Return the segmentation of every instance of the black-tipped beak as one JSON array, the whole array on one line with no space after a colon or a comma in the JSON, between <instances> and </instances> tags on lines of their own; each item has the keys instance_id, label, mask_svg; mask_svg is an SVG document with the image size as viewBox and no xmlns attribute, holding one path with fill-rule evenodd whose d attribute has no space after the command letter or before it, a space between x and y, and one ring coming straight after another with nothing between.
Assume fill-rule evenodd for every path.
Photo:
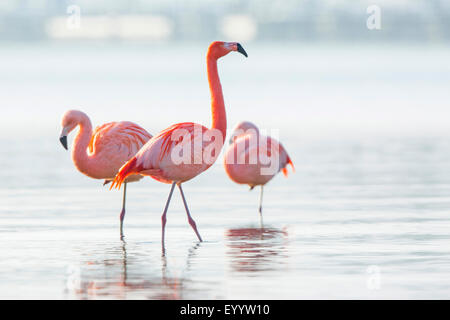
<instances>
[{"instance_id":1,"label":"black-tipped beak","mask_svg":"<svg viewBox=\"0 0 450 320\"><path fill-rule=\"evenodd\" d=\"M244 49L241 45L242 44L237 43L237 51L244 55L246 57L248 57L248 55Z\"/></svg>"},{"instance_id":2,"label":"black-tipped beak","mask_svg":"<svg viewBox=\"0 0 450 320\"><path fill-rule=\"evenodd\" d=\"M61 138L60 136L60 141L63 146L66 150L68 150L67 141L67 136L62 136Z\"/></svg>"}]
</instances>

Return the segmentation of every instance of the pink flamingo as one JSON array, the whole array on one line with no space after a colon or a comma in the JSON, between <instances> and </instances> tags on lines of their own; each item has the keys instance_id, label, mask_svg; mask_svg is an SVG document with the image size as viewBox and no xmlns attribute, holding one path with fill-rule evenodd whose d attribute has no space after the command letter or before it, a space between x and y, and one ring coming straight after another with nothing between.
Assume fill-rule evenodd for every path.
<instances>
[{"instance_id":1,"label":"pink flamingo","mask_svg":"<svg viewBox=\"0 0 450 320\"><path fill-rule=\"evenodd\" d=\"M238 124L235 128L229 142L229 147L226 151L224 157L224 167L230 179L239 184L248 184L251 190L256 186L261 185L259 208L259 213L262 220L262 209L263 187L268 182L281 170L286 177L288 175L287 166L289 163L294 171L294 166L284 147L278 141L273 138L264 136L259 133L259 129L251 122L245 121ZM274 169L269 169L272 164Z\"/></svg>"},{"instance_id":2,"label":"pink flamingo","mask_svg":"<svg viewBox=\"0 0 450 320\"><path fill-rule=\"evenodd\" d=\"M134 123L125 121L107 123L97 127L93 133L92 129L92 125L88 116L83 112L76 110L69 110L63 115L62 122L62 131L60 137L60 141L65 149L68 150L67 141L67 135L79 125L79 131L75 138L72 150L72 159L77 169L82 173L92 178L105 180L104 185L112 181L120 167L127 161L152 137L146 130ZM133 175L127 178L123 192L122 209L120 216L120 227L121 237L123 234L123 222L125 215L126 191L126 183L137 181L144 177L137 175Z\"/></svg>"},{"instance_id":3,"label":"pink flamingo","mask_svg":"<svg viewBox=\"0 0 450 320\"><path fill-rule=\"evenodd\" d=\"M181 184L193 178L210 167L216 160L224 143L226 135L226 115L223 95L217 68L217 60L232 51L240 52L247 57L247 54L240 44L235 42L221 42L217 41L210 44L207 54L207 71L211 97L212 121L212 128L209 129L199 124L188 122L175 124L167 128L151 139L142 147L140 151L121 168L111 186L119 188L125 179L132 174L147 175L161 182L171 184L170 192L161 218L162 222L162 244L164 248L166 217L168 208L175 185L179 188L187 215L188 221L201 243L202 239L197 229L196 224L190 214ZM181 153L184 157L181 163L177 158Z\"/></svg>"}]
</instances>

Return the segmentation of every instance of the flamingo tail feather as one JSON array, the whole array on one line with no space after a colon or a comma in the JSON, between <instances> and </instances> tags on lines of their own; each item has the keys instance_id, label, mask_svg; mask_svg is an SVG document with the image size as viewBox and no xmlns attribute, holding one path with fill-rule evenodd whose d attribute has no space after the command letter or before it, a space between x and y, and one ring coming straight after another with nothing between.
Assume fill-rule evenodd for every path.
<instances>
[{"instance_id":1,"label":"flamingo tail feather","mask_svg":"<svg viewBox=\"0 0 450 320\"><path fill-rule=\"evenodd\" d=\"M282 171L285 177L289 176L288 175L288 173L287 166L288 164L291 165L293 172L295 172L295 168L292 161L288 155L287 159L287 163L285 167L281 169L283 170Z\"/></svg>"},{"instance_id":2,"label":"flamingo tail feather","mask_svg":"<svg viewBox=\"0 0 450 320\"><path fill-rule=\"evenodd\" d=\"M287 163L291 165L293 172L295 172L295 168L293 163L291 159L290 158L289 156L287 160L289 161Z\"/></svg>"},{"instance_id":3,"label":"flamingo tail feather","mask_svg":"<svg viewBox=\"0 0 450 320\"><path fill-rule=\"evenodd\" d=\"M136 157L133 157L133 158L123 165L119 170L111 185L110 189L115 188L120 189L121 186L126 178L130 175L134 173L136 173L136 161L137 163Z\"/></svg>"}]
</instances>

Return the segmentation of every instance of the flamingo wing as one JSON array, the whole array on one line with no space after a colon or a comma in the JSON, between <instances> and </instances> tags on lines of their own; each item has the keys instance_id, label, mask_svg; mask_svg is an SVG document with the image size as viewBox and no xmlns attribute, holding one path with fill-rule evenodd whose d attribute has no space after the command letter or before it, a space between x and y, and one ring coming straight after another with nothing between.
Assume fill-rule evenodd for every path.
<instances>
[{"instance_id":1,"label":"flamingo wing","mask_svg":"<svg viewBox=\"0 0 450 320\"><path fill-rule=\"evenodd\" d=\"M194 141L198 139L202 139L203 136L208 129L208 128L198 124L190 122L186 122L173 125L162 131L155 137L155 140L161 140L161 151L159 155L159 161L168 156L173 147L184 141L186 143L184 136L187 135L189 136L189 141ZM209 143L207 142L205 143L201 140L202 147ZM183 136L183 139L180 138Z\"/></svg>"},{"instance_id":2,"label":"flamingo wing","mask_svg":"<svg viewBox=\"0 0 450 320\"><path fill-rule=\"evenodd\" d=\"M170 181L164 177L163 173L160 167L162 163L171 163L170 154L174 146L185 141L184 138L185 134L190 135L190 140L193 141L198 138L208 130L206 127L190 122L181 123L175 124L165 129L148 141L135 156L128 161L118 172L111 187L119 187L129 175L139 173L151 176L153 178L159 181L168 183ZM193 151L192 156L194 157L199 156Z\"/></svg>"},{"instance_id":3,"label":"flamingo wing","mask_svg":"<svg viewBox=\"0 0 450 320\"><path fill-rule=\"evenodd\" d=\"M243 144L244 147L243 152L240 156L241 157L240 161L244 163L249 163L250 159L261 159L261 157L268 157L269 159L274 157L278 157L279 165L279 169L287 178L288 174L287 165L290 164L294 172L295 170L294 166L287 152L281 143L275 139L269 136L259 136L259 141L253 140L250 135L246 135L241 138L236 140L236 144L239 143Z\"/></svg>"},{"instance_id":4,"label":"flamingo wing","mask_svg":"<svg viewBox=\"0 0 450 320\"><path fill-rule=\"evenodd\" d=\"M126 121L120 122L112 122L101 125L95 129L88 147L89 153L94 154L100 154L107 150L115 149L115 152L123 154L127 157L127 160L137 153L142 146L152 137L147 131L135 123Z\"/></svg>"},{"instance_id":5,"label":"flamingo wing","mask_svg":"<svg viewBox=\"0 0 450 320\"><path fill-rule=\"evenodd\" d=\"M290 164L292 168L293 172L295 172L295 169L293 163L288 154L286 150L281 143L274 139L275 138L267 137L268 143L268 148L270 151L270 146L272 143L277 145L274 146L278 147L280 158L280 169L287 178L288 174L287 165Z\"/></svg>"}]
</instances>

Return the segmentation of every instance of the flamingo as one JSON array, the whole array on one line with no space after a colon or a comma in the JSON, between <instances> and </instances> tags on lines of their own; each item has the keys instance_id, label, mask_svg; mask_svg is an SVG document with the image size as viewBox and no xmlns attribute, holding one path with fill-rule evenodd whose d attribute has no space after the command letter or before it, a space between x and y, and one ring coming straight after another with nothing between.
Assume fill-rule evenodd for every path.
<instances>
[{"instance_id":1,"label":"flamingo","mask_svg":"<svg viewBox=\"0 0 450 320\"><path fill-rule=\"evenodd\" d=\"M207 53L207 73L211 96L212 128L208 129L202 125L190 122L179 123L171 126L162 131L147 142L136 155L125 164L118 172L111 186L118 188L129 175L136 174L147 175L162 183L172 184L161 219L162 223L162 246L164 251L166 216L168 207L176 184L181 194L187 216L188 222L197 236L198 240L203 242L195 222L190 213L181 184L195 177L210 167L216 160L225 141L227 124L224 100L217 67L217 60L232 51L236 51L247 57L248 55L240 44L236 42L224 42L216 41L210 44ZM181 154L184 161L178 161Z\"/></svg>"},{"instance_id":2,"label":"flamingo","mask_svg":"<svg viewBox=\"0 0 450 320\"><path fill-rule=\"evenodd\" d=\"M144 129L135 123L126 121L106 123L96 128L93 133L90 118L84 112L77 110L69 110L63 115L62 122L62 131L60 137L60 141L64 148L68 151L67 138L68 134L78 126L79 130L75 138L72 150L72 157L75 167L82 173L92 178L104 180L103 186L114 180L115 175L122 165L134 155L152 136ZM139 180L144 177L138 175L131 175L125 182L125 186L123 190L122 205L122 209L120 213L120 232L122 238L123 236L123 222L125 215L126 191L126 186L128 182L134 182Z\"/></svg>"},{"instance_id":3,"label":"flamingo","mask_svg":"<svg viewBox=\"0 0 450 320\"><path fill-rule=\"evenodd\" d=\"M295 170L292 162L284 147L276 139L261 135L257 126L249 121L244 121L236 125L229 141L229 146L224 155L224 166L228 176L233 181L239 184L248 184L251 190L256 186L260 186L259 214L262 222L262 210L263 188L280 170L287 178L288 174L287 165L290 164L293 170ZM267 165L275 165L271 171Z\"/></svg>"}]
</instances>

